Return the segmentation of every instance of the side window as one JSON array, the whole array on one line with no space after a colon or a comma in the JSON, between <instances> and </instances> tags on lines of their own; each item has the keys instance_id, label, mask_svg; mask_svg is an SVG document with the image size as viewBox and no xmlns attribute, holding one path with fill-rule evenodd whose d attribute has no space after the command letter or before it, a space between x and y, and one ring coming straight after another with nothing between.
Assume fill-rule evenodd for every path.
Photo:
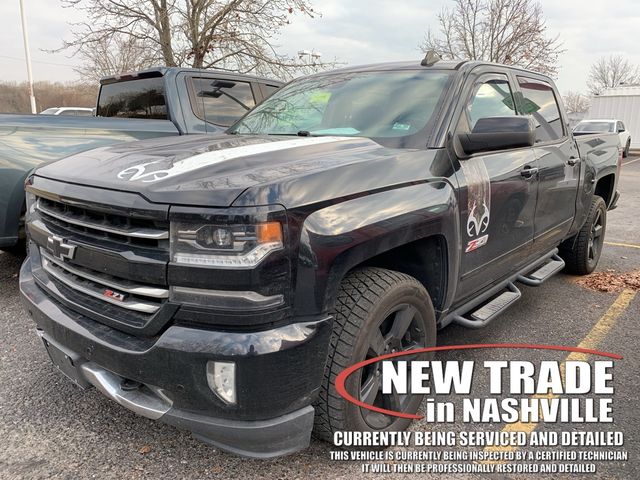
<instances>
[{"instance_id":1,"label":"side window","mask_svg":"<svg viewBox=\"0 0 640 480\"><path fill-rule=\"evenodd\" d=\"M269 97L279 89L279 87L271 85L263 85L263 87L265 94L265 99Z\"/></svg>"},{"instance_id":2,"label":"side window","mask_svg":"<svg viewBox=\"0 0 640 480\"><path fill-rule=\"evenodd\" d=\"M621 121L617 122L616 131L624 131L625 129L624 125Z\"/></svg>"},{"instance_id":3,"label":"side window","mask_svg":"<svg viewBox=\"0 0 640 480\"><path fill-rule=\"evenodd\" d=\"M515 116L514 99L508 82L505 76L505 79L493 79L477 84L474 92L467 106L467 111L469 123L469 129L472 130L479 118L502 116Z\"/></svg>"},{"instance_id":4,"label":"side window","mask_svg":"<svg viewBox=\"0 0 640 480\"><path fill-rule=\"evenodd\" d=\"M250 84L245 82L226 80L218 80L210 78L191 78L192 89L190 96L193 109L197 117L210 123L223 126L230 126L248 111L255 106L255 100Z\"/></svg>"},{"instance_id":5,"label":"side window","mask_svg":"<svg viewBox=\"0 0 640 480\"><path fill-rule=\"evenodd\" d=\"M557 140L563 137L565 134L559 106L553 88L548 83L524 77L518 77L518 82L523 94L523 113L533 117L536 128L536 143Z\"/></svg>"},{"instance_id":6,"label":"side window","mask_svg":"<svg viewBox=\"0 0 640 480\"><path fill-rule=\"evenodd\" d=\"M76 116L76 111L74 110L64 110L58 115L65 116Z\"/></svg>"}]
</instances>

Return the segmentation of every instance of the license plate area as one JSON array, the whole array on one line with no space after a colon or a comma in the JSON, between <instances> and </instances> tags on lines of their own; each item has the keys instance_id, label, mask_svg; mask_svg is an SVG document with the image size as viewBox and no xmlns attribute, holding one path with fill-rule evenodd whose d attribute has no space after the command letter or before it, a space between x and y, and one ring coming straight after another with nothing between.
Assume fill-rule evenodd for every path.
<instances>
[{"instance_id":1,"label":"license plate area","mask_svg":"<svg viewBox=\"0 0 640 480\"><path fill-rule=\"evenodd\" d=\"M57 369L65 376L80 388L84 390L91 386L83 376L79 367L84 360L78 355L46 337L42 331L37 331L52 362Z\"/></svg>"}]
</instances>

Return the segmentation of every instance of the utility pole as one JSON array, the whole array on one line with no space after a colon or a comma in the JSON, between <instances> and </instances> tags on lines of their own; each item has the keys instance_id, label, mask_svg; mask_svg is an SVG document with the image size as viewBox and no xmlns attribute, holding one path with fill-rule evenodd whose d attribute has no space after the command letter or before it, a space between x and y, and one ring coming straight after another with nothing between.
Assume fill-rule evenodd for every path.
<instances>
[{"instance_id":1,"label":"utility pole","mask_svg":"<svg viewBox=\"0 0 640 480\"><path fill-rule=\"evenodd\" d=\"M24 7L23 0L19 0L21 16L23 35L24 45L27 68L31 109L32 114L37 114L36 102L34 94L33 85L33 78L30 52L26 19Z\"/></svg>"}]
</instances>

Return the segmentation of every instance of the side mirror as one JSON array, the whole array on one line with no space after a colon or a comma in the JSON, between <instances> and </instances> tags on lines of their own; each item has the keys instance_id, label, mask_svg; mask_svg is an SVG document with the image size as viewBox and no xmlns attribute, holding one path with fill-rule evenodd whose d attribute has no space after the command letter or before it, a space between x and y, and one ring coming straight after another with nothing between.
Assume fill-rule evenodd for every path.
<instances>
[{"instance_id":1,"label":"side mirror","mask_svg":"<svg viewBox=\"0 0 640 480\"><path fill-rule=\"evenodd\" d=\"M462 133L458 134L458 138L465 153L469 155L479 152L491 151L523 147L533 146L535 142L535 128L530 117L518 116L507 116L503 117L492 117L480 118L476 123L471 133Z\"/></svg>"},{"instance_id":2,"label":"side mirror","mask_svg":"<svg viewBox=\"0 0 640 480\"><path fill-rule=\"evenodd\" d=\"M626 131L625 130L624 128L621 128L617 130L618 133L622 133Z\"/></svg>"}]
</instances>

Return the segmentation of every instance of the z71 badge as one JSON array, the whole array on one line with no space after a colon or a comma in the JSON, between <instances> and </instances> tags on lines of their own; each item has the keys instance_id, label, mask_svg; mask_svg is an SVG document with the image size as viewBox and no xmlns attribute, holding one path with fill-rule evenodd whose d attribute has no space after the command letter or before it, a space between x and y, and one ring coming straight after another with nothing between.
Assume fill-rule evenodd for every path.
<instances>
[{"instance_id":1,"label":"z71 badge","mask_svg":"<svg viewBox=\"0 0 640 480\"><path fill-rule=\"evenodd\" d=\"M488 234L473 240L469 241L465 250L465 254L473 251L487 244L488 240Z\"/></svg>"},{"instance_id":2,"label":"z71 badge","mask_svg":"<svg viewBox=\"0 0 640 480\"><path fill-rule=\"evenodd\" d=\"M103 292L103 296L120 302L124 302L126 298L126 294L125 294L111 290L106 290Z\"/></svg>"}]
</instances>

